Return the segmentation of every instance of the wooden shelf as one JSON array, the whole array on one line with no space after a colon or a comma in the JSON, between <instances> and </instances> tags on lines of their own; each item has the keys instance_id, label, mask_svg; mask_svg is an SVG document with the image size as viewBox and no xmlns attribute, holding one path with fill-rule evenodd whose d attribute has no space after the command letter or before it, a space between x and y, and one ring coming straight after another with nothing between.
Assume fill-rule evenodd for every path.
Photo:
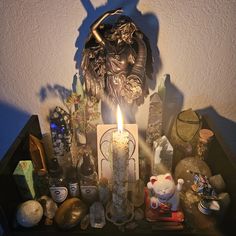
<instances>
[{"instance_id":1,"label":"wooden shelf","mask_svg":"<svg viewBox=\"0 0 236 236\"><path fill-rule=\"evenodd\" d=\"M13 228L13 221L16 207L22 200L17 190L12 174L19 160L29 159L28 144L28 139L30 133L39 138L43 137L42 136L37 115L33 115L29 120L6 154L1 162L0 169L0 185L2 190L0 196L0 221L5 231L6 235L59 235L57 234L68 235L120 235L121 231L115 226L107 222L106 226L102 229L90 229L85 231L81 231L79 226L75 227L68 231L63 231L54 226L44 226L42 223L35 227L29 229L21 227ZM230 155L224 145L222 148L220 137L215 127L206 120L204 127L210 127L216 135L209 152L209 157L206 161L214 174L222 174L227 186L227 191L230 195L232 203L228 213L221 223L215 222L214 218L202 214L197 210L197 206L193 206L193 213L191 217L185 219L183 231L154 231L151 223L144 220L139 222L139 226L137 229L130 231L126 230L122 235L166 235L168 232L168 235L220 235L233 232L232 229L236 230L236 213L236 167L232 164ZM201 228L193 227L192 221L194 220L205 222L206 227Z\"/></svg>"}]
</instances>

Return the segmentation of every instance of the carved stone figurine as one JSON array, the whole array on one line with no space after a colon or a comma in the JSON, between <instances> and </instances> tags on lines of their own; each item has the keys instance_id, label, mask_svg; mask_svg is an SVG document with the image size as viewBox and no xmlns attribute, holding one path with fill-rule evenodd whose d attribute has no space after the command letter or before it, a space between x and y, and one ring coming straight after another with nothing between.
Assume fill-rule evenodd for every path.
<instances>
[{"instance_id":1,"label":"carved stone figurine","mask_svg":"<svg viewBox=\"0 0 236 236\"><path fill-rule=\"evenodd\" d=\"M166 173L168 174L154 176L150 177L150 181L147 185L148 189L152 191L153 193L152 197L150 199L150 205L153 209L170 207L171 212L172 211L177 211L179 207L179 192L181 191L184 180L182 179L178 179L178 182L177 187L171 175L172 174Z\"/></svg>"},{"instance_id":2,"label":"carved stone figurine","mask_svg":"<svg viewBox=\"0 0 236 236\"><path fill-rule=\"evenodd\" d=\"M111 101L113 105L125 103L139 105L144 102L144 98L148 93L146 82L146 66L153 63L147 63L147 47L149 50L149 45L144 35L140 31L129 17L123 15L117 20L115 24L109 25L107 24L103 25L102 22L111 16L123 13L122 9L118 9L107 12L98 19L91 27L91 33L84 50L83 55L83 59L81 65L83 76L84 76L87 93L96 97L99 99Z\"/></svg>"}]
</instances>

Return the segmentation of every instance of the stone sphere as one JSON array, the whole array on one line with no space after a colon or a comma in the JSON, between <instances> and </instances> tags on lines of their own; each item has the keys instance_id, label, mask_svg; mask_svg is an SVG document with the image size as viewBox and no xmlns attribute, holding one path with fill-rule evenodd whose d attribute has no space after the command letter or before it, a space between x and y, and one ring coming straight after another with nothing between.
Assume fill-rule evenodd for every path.
<instances>
[{"instance_id":1,"label":"stone sphere","mask_svg":"<svg viewBox=\"0 0 236 236\"><path fill-rule=\"evenodd\" d=\"M174 176L176 181L181 178L185 181L184 182L182 189L185 193L189 188L190 190L192 183L193 185L194 174L190 173L193 172L199 173L208 177L209 178L212 174L210 169L205 161L201 160L197 157L188 157L183 159L177 164L177 165L175 169Z\"/></svg>"},{"instance_id":2,"label":"stone sphere","mask_svg":"<svg viewBox=\"0 0 236 236\"><path fill-rule=\"evenodd\" d=\"M16 216L17 221L21 226L26 227L32 227L38 224L40 221L43 215L43 209L39 202L38 202L34 200L28 200L20 205L17 211Z\"/></svg>"}]
</instances>

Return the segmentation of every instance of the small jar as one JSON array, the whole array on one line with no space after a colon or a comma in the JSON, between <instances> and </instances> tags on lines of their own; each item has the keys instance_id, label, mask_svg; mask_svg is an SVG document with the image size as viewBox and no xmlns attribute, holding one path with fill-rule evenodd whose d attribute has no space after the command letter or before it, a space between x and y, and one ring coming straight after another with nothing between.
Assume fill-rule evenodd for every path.
<instances>
[{"instance_id":1,"label":"small jar","mask_svg":"<svg viewBox=\"0 0 236 236\"><path fill-rule=\"evenodd\" d=\"M197 152L197 158L198 156L201 160L205 160L207 157L210 144L213 138L214 134L211 130L207 129L201 129L199 132L199 137L196 150Z\"/></svg>"}]
</instances>

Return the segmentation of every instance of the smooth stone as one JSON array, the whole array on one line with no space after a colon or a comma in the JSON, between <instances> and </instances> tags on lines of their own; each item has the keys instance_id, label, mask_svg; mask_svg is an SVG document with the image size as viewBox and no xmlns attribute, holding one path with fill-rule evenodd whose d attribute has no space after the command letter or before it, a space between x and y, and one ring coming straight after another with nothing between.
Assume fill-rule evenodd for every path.
<instances>
[{"instance_id":1,"label":"smooth stone","mask_svg":"<svg viewBox=\"0 0 236 236\"><path fill-rule=\"evenodd\" d=\"M21 204L20 205L17 211L16 216L17 223L24 227L32 227L38 224L42 218L43 214L43 209L39 202L34 200L29 200Z\"/></svg>"},{"instance_id":2,"label":"smooth stone","mask_svg":"<svg viewBox=\"0 0 236 236\"><path fill-rule=\"evenodd\" d=\"M80 224L80 228L83 230L85 230L89 227L90 221L90 216L88 213L87 215L83 217Z\"/></svg>"},{"instance_id":3,"label":"smooth stone","mask_svg":"<svg viewBox=\"0 0 236 236\"><path fill-rule=\"evenodd\" d=\"M141 208L137 208L136 210L135 208L134 215L134 219L137 221L142 220L144 217L144 212Z\"/></svg>"},{"instance_id":4,"label":"smooth stone","mask_svg":"<svg viewBox=\"0 0 236 236\"><path fill-rule=\"evenodd\" d=\"M209 182L216 192L216 193L220 193L224 191L225 191L226 187L225 181L224 181L223 177L219 174L217 175L212 176L209 178Z\"/></svg>"},{"instance_id":5,"label":"smooth stone","mask_svg":"<svg viewBox=\"0 0 236 236\"><path fill-rule=\"evenodd\" d=\"M58 208L57 204L52 200L53 199L47 196L43 196L41 197L40 197L38 201L40 202L43 208L44 216L45 216L50 219L53 219L55 215Z\"/></svg>"},{"instance_id":6,"label":"smooth stone","mask_svg":"<svg viewBox=\"0 0 236 236\"><path fill-rule=\"evenodd\" d=\"M70 198L72 199L68 199L64 202L62 204L58 209L57 211L54 219L57 225L62 229L68 229L73 227L77 225L84 216L86 215L87 211L87 207L80 199L76 198Z\"/></svg>"},{"instance_id":7,"label":"smooth stone","mask_svg":"<svg viewBox=\"0 0 236 236\"><path fill-rule=\"evenodd\" d=\"M131 223L127 223L125 226L125 228L129 230L133 230L137 228L138 226L139 225L135 222L129 222Z\"/></svg>"}]
</instances>

